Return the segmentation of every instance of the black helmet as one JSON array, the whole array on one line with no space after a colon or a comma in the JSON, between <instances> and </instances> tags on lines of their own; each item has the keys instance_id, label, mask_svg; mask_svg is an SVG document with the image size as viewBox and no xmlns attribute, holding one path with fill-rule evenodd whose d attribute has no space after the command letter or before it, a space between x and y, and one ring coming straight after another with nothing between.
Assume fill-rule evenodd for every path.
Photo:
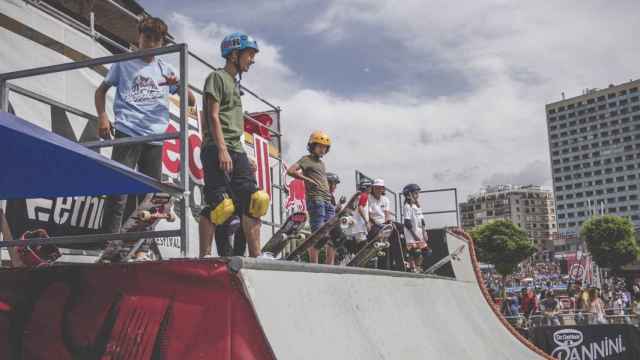
<instances>
[{"instance_id":1,"label":"black helmet","mask_svg":"<svg viewBox=\"0 0 640 360\"><path fill-rule=\"evenodd\" d=\"M334 173L328 172L327 171L326 176L327 180L329 183L338 184L340 183L340 179L338 175Z\"/></svg>"},{"instance_id":2,"label":"black helmet","mask_svg":"<svg viewBox=\"0 0 640 360\"><path fill-rule=\"evenodd\" d=\"M372 181L368 179L364 178L362 180L361 178L359 185L358 184L358 188L360 191L364 191L366 190L372 186Z\"/></svg>"},{"instance_id":3,"label":"black helmet","mask_svg":"<svg viewBox=\"0 0 640 360\"><path fill-rule=\"evenodd\" d=\"M403 194L406 195L410 193L422 191L419 185L415 184L409 184L405 186L402 191Z\"/></svg>"}]
</instances>

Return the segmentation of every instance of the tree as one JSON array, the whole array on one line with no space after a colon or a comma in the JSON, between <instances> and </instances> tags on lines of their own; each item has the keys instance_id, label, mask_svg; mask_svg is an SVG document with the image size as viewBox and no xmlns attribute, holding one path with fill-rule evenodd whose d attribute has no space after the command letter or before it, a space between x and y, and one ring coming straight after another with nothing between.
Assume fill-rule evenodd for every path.
<instances>
[{"instance_id":1,"label":"tree","mask_svg":"<svg viewBox=\"0 0 640 360\"><path fill-rule=\"evenodd\" d=\"M511 274L516 270L519 263L533 255L536 249L531 240L528 238L526 233L508 220L496 220L475 228L471 231L471 235L475 242L478 256L480 261L494 265L497 273L504 276Z\"/></svg>"},{"instance_id":2,"label":"tree","mask_svg":"<svg viewBox=\"0 0 640 360\"><path fill-rule=\"evenodd\" d=\"M621 267L634 261L640 256L640 249L637 243L633 224L626 218L610 215L591 218L584 223L581 229L580 234L581 239L585 241L590 252L594 260L600 267L609 268L615 271L620 269Z\"/></svg>"}]
</instances>

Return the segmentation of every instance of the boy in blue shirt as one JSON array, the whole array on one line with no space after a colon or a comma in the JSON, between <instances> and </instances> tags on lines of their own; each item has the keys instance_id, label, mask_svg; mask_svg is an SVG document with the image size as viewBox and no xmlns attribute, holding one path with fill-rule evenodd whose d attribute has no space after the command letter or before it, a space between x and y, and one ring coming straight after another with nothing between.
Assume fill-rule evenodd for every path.
<instances>
[{"instance_id":1,"label":"boy in blue shirt","mask_svg":"<svg viewBox=\"0 0 640 360\"><path fill-rule=\"evenodd\" d=\"M104 139L110 139L113 134L117 138L151 135L164 133L169 122L169 111L168 96L178 93L178 79L172 66L157 57L152 56L112 64L110 69L103 82L95 92L95 104L98 115L98 136ZM115 145L112 151L112 159L137 170L160 181L162 170L162 142ZM138 48L149 49L162 47L168 32L167 26L161 19L150 17L142 19L138 26ZM108 232L119 233L121 229L124 211L128 195L112 195L107 199L103 221L103 229ZM107 92L111 86L116 87L116 94L113 108L116 122L113 126L105 110L105 101ZM188 101L190 107L196 103L193 94L189 91Z\"/></svg>"}]
</instances>

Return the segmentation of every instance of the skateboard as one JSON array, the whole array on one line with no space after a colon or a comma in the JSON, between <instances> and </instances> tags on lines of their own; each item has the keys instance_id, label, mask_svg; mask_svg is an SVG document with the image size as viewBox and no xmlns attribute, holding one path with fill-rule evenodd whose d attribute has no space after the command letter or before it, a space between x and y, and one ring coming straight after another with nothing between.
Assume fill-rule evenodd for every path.
<instances>
[{"instance_id":1,"label":"skateboard","mask_svg":"<svg viewBox=\"0 0 640 360\"><path fill-rule=\"evenodd\" d=\"M277 257L291 240L298 237L297 236L304 226L307 220L307 214L304 212L295 212L287 218L285 222L282 226L271 238L265 245L262 250L263 256L273 258Z\"/></svg>"},{"instance_id":2,"label":"skateboard","mask_svg":"<svg viewBox=\"0 0 640 360\"><path fill-rule=\"evenodd\" d=\"M150 194L146 194L142 201L126 220L121 228L121 232L140 232L153 231L160 220L165 220L171 222L175 221L177 217L173 210L174 204L174 200L171 195L164 193L154 193ZM141 238L134 242L110 241L97 262L114 262L131 261L138 251L147 243L156 260L160 260L161 256L156 242L152 239Z\"/></svg>"},{"instance_id":3,"label":"skateboard","mask_svg":"<svg viewBox=\"0 0 640 360\"><path fill-rule=\"evenodd\" d=\"M457 248L450 254L446 256L434 264L426 270L423 272L426 274L433 274L443 266L453 260L458 261L460 260L460 256L466 245L462 245Z\"/></svg>"},{"instance_id":4,"label":"skateboard","mask_svg":"<svg viewBox=\"0 0 640 360\"><path fill-rule=\"evenodd\" d=\"M326 222L312 234L290 254L288 255L287 260L294 260L298 258L313 246L320 241L323 241L329 234L334 227L338 226L342 217L349 212L353 210L353 206L359 198L360 192L356 192L349 200L335 215L335 216Z\"/></svg>"},{"instance_id":5,"label":"skateboard","mask_svg":"<svg viewBox=\"0 0 640 360\"><path fill-rule=\"evenodd\" d=\"M373 238L368 241L365 245L353 258L346 266L364 267L374 256L384 256L390 246L390 244L388 240L394 227L390 224L385 224Z\"/></svg>"}]
</instances>

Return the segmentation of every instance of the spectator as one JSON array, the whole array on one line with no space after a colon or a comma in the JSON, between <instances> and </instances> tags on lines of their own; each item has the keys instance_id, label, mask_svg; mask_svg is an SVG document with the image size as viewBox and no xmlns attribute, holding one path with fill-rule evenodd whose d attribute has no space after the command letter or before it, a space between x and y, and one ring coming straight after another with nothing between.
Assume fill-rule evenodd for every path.
<instances>
[{"instance_id":1,"label":"spectator","mask_svg":"<svg viewBox=\"0 0 640 360\"><path fill-rule=\"evenodd\" d=\"M558 316L560 308L560 305L554 294L552 290L547 290L544 299L540 302L540 306L544 316L544 323L548 326L561 326L560 321Z\"/></svg>"},{"instance_id":2,"label":"spectator","mask_svg":"<svg viewBox=\"0 0 640 360\"><path fill-rule=\"evenodd\" d=\"M613 315L614 315L612 323L619 324L630 324L630 319L625 315L625 311L626 305L622 292L619 291L614 294L614 299L612 303Z\"/></svg>"},{"instance_id":3,"label":"spectator","mask_svg":"<svg viewBox=\"0 0 640 360\"><path fill-rule=\"evenodd\" d=\"M521 312L526 319L530 319L531 315L535 312L538 306L537 299L535 294L532 288L523 288L521 293L521 297L520 302Z\"/></svg>"},{"instance_id":4,"label":"spectator","mask_svg":"<svg viewBox=\"0 0 640 360\"><path fill-rule=\"evenodd\" d=\"M165 132L169 122L169 110L168 99L169 95L178 93L178 79L172 66L153 56L116 63L110 68L104 80L95 92L95 105L98 116L98 136L104 139L110 139L112 135L119 138L160 134ZM160 181L162 170L162 142L131 144L113 146L112 159L156 179ZM168 31L167 26L161 19L149 17L141 20L138 26L138 47L143 50L163 47ZM127 195L112 195L106 199L103 229L108 232L119 233L121 229L125 207L127 202ZM106 111L106 94L112 86L117 87L113 107L115 122L113 127ZM102 257L110 261L119 261L122 241L115 241L107 245L109 252ZM189 91L188 105L192 106L196 103L193 94Z\"/></svg>"},{"instance_id":5,"label":"spectator","mask_svg":"<svg viewBox=\"0 0 640 360\"><path fill-rule=\"evenodd\" d=\"M589 291L589 300L590 298L589 308L590 316L591 314L590 324L607 324L605 313L605 305L603 301L600 296L599 292L597 288L591 288Z\"/></svg>"},{"instance_id":6,"label":"spectator","mask_svg":"<svg viewBox=\"0 0 640 360\"><path fill-rule=\"evenodd\" d=\"M632 312L635 318L635 322L636 326L640 327L640 294L636 294L636 295L631 307Z\"/></svg>"}]
</instances>

